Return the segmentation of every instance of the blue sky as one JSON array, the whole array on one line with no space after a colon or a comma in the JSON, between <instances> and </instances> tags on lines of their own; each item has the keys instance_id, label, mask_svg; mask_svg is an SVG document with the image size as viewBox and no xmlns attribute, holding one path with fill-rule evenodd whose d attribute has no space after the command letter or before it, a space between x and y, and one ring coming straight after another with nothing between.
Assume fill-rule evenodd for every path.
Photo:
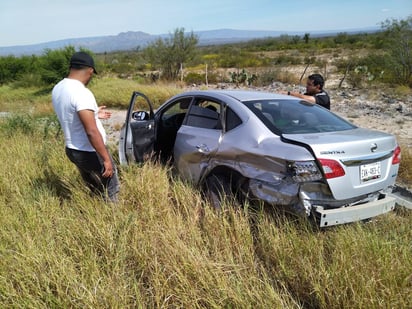
<instances>
[{"instance_id":1,"label":"blue sky","mask_svg":"<svg viewBox=\"0 0 412 309\"><path fill-rule=\"evenodd\" d=\"M71 38L78 38L95 36L116 35L121 32L134 31L141 31L151 34L171 33L177 28L183 28L187 31L213 30L227 28L241 30L259 30L294 31L345 30L378 26L387 19L405 19L412 14L412 0L247 0L101 0L0 0L0 46L27 45Z\"/></svg>"}]
</instances>

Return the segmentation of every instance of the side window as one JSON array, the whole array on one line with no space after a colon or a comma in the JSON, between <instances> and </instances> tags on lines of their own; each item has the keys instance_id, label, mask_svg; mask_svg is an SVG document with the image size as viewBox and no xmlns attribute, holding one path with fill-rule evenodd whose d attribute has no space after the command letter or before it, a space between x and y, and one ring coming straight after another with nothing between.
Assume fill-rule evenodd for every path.
<instances>
[{"instance_id":1,"label":"side window","mask_svg":"<svg viewBox=\"0 0 412 309\"><path fill-rule=\"evenodd\" d=\"M189 98L184 98L177 101L172 104L174 105L169 106L167 110L164 111L162 115L162 119L166 119L177 114L181 114L184 113L184 115L187 111L189 106L192 99L191 97L187 97Z\"/></svg>"},{"instance_id":2,"label":"side window","mask_svg":"<svg viewBox=\"0 0 412 309\"><path fill-rule=\"evenodd\" d=\"M211 129L221 129L221 124L220 113L221 109L220 107L220 103L206 99L197 99L191 107L188 114L186 125L195 127Z\"/></svg>"},{"instance_id":3,"label":"side window","mask_svg":"<svg viewBox=\"0 0 412 309\"><path fill-rule=\"evenodd\" d=\"M191 97L187 97L179 100L175 102L165 110L162 112L161 117L161 126L166 127L174 127L177 132L178 129L182 124L192 99Z\"/></svg>"},{"instance_id":4,"label":"side window","mask_svg":"<svg viewBox=\"0 0 412 309\"><path fill-rule=\"evenodd\" d=\"M226 110L226 131L232 130L233 129L241 124L242 122L238 115L229 107L227 107Z\"/></svg>"}]
</instances>

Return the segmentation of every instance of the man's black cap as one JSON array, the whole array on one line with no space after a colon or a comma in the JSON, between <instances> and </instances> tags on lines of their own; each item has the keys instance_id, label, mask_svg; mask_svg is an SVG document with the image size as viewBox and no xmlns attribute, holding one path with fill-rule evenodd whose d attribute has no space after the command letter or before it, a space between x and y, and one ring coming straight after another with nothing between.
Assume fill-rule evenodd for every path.
<instances>
[{"instance_id":1,"label":"man's black cap","mask_svg":"<svg viewBox=\"0 0 412 309\"><path fill-rule=\"evenodd\" d=\"M98 74L95 68L94 60L93 59L88 53L79 51L73 54L70 61L70 67L74 67L74 68L78 67L82 67L85 66L93 68L95 74Z\"/></svg>"}]
</instances>

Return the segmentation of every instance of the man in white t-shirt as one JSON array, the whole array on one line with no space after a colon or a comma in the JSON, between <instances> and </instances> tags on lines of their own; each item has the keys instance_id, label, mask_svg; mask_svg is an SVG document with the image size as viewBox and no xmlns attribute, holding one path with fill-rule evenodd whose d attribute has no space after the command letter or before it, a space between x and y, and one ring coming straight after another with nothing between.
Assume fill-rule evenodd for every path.
<instances>
[{"instance_id":1,"label":"man in white t-shirt","mask_svg":"<svg viewBox=\"0 0 412 309\"><path fill-rule=\"evenodd\" d=\"M59 82L53 89L52 94L52 103L64 133L66 149L66 155L78 168L82 177L88 186L94 193L99 194L111 201L116 202L118 193L120 187L116 168L113 159L106 146L106 134L100 119L109 118L111 113L104 111L104 106L98 107L93 93L86 87L90 81L94 73L97 74L95 67L93 58L88 54L84 52L75 52L70 61L70 69L68 77Z\"/></svg>"}]
</instances>

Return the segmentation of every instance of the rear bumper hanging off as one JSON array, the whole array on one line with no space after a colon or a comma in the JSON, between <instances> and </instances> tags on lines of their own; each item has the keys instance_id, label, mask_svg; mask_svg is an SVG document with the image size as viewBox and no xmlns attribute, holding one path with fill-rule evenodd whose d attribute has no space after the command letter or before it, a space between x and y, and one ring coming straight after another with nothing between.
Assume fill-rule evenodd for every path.
<instances>
[{"instance_id":1,"label":"rear bumper hanging off","mask_svg":"<svg viewBox=\"0 0 412 309\"><path fill-rule=\"evenodd\" d=\"M394 210L397 198L390 196L386 196L385 198L371 202L359 205L352 206L326 210L315 206L315 211L320 217L320 227L324 227L348 223L368 219Z\"/></svg>"}]
</instances>

